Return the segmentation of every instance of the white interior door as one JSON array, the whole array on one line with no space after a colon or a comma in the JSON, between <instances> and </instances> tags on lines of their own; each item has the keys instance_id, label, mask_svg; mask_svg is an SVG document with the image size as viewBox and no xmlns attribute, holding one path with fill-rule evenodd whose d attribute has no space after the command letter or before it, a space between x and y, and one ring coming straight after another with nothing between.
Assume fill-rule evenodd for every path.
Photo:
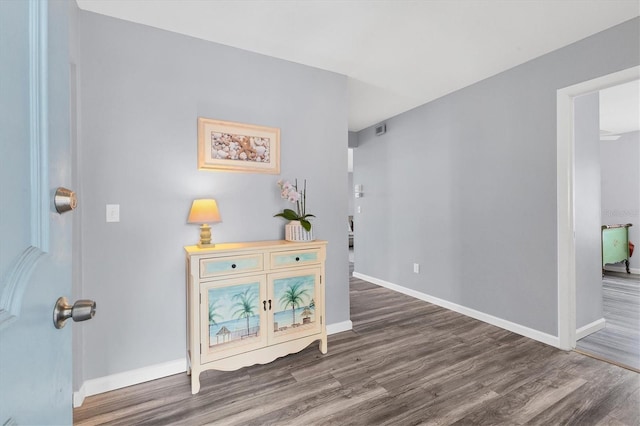
<instances>
[{"instance_id":1,"label":"white interior door","mask_svg":"<svg viewBox=\"0 0 640 426\"><path fill-rule=\"evenodd\" d=\"M53 193L58 186L68 186L71 182L69 115L69 3L27 0L23 1L0 1L0 424L72 424L72 387L71 328L56 329L53 323L53 308L58 297L71 295L71 223L74 213L58 214L53 206Z\"/></svg>"}]
</instances>

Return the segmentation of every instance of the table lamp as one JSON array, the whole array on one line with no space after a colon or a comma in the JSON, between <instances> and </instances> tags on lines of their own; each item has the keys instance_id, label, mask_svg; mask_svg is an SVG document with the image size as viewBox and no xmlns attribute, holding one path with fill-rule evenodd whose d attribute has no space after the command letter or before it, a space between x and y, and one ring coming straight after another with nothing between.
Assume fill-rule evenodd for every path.
<instances>
[{"instance_id":1,"label":"table lamp","mask_svg":"<svg viewBox=\"0 0 640 426\"><path fill-rule=\"evenodd\" d=\"M216 201L213 199L195 199L192 204L188 219L188 223L194 223L201 224L200 240L197 247L205 248L214 246L211 239L211 228L208 224L222 222Z\"/></svg>"}]
</instances>

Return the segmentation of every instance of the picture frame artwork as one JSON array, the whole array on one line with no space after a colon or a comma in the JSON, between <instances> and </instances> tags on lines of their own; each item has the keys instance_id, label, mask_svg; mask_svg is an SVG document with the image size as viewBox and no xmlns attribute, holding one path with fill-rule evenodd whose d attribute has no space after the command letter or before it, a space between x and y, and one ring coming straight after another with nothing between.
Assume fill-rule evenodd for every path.
<instances>
[{"instance_id":1,"label":"picture frame artwork","mask_svg":"<svg viewBox=\"0 0 640 426\"><path fill-rule=\"evenodd\" d=\"M212 170L236 172L246 172L280 174L280 129L276 128L210 119L199 117L198 122L198 170Z\"/></svg>"}]
</instances>

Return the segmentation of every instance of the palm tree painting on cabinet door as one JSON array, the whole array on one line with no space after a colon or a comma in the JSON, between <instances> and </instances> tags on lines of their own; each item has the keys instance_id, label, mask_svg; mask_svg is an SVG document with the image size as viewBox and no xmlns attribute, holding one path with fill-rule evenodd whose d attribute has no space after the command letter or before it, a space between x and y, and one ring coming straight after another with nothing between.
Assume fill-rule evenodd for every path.
<instances>
[{"instance_id":1,"label":"palm tree painting on cabinet door","mask_svg":"<svg viewBox=\"0 0 640 426\"><path fill-rule=\"evenodd\" d=\"M257 306L256 299L258 295L249 288L247 288L244 292L233 294L235 295L231 298L237 302L232 306L236 309L233 315L237 318L246 318L246 335L242 337L249 337L252 333L250 325L250 317L256 316ZM255 332L257 335L257 328Z\"/></svg>"},{"instance_id":2,"label":"palm tree painting on cabinet door","mask_svg":"<svg viewBox=\"0 0 640 426\"><path fill-rule=\"evenodd\" d=\"M235 345L245 341L254 339L260 335L259 300L259 294L260 282L212 288L208 289L209 321L209 346L222 348L231 345Z\"/></svg>"},{"instance_id":3,"label":"palm tree painting on cabinet door","mask_svg":"<svg viewBox=\"0 0 640 426\"><path fill-rule=\"evenodd\" d=\"M210 336L212 327L218 326L216 319L222 319L222 317L217 311L220 309L217 305L217 301L210 301L208 307L209 330ZM217 342L215 343L220 343L219 340L221 337L223 340L222 342L223 344L230 333L226 326L221 329L219 328L217 332L215 333Z\"/></svg>"},{"instance_id":4,"label":"palm tree painting on cabinet door","mask_svg":"<svg viewBox=\"0 0 640 426\"><path fill-rule=\"evenodd\" d=\"M274 295L277 302L277 309L274 314L274 332L277 334L308 325L310 325L315 322L315 317L314 310L309 306L313 303L315 290L315 275L306 275L302 276L288 277L274 280Z\"/></svg>"}]
</instances>

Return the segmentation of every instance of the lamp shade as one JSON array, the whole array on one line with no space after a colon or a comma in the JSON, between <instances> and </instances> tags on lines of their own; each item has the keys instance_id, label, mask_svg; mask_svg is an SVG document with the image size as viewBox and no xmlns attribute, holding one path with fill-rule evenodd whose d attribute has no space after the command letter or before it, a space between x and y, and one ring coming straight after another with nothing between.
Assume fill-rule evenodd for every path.
<instances>
[{"instance_id":1,"label":"lamp shade","mask_svg":"<svg viewBox=\"0 0 640 426\"><path fill-rule=\"evenodd\" d=\"M221 222L221 218L216 201L213 199L195 199L192 204L188 219L188 223L194 223L205 224Z\"/></svg>"}]
</instances>

